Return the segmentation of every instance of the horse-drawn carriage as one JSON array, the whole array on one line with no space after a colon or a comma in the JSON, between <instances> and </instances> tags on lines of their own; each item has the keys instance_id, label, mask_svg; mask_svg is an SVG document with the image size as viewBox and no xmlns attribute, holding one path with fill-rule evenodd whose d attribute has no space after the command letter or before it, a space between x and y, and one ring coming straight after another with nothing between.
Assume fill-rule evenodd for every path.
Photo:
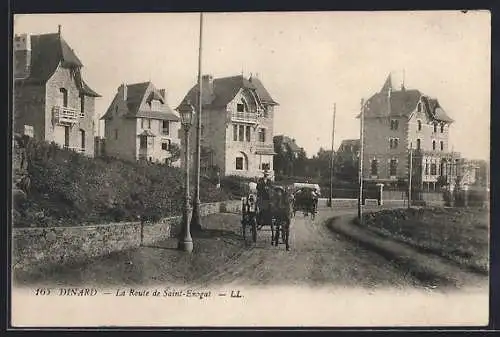
<instances>
[{"instance_id":1,"label":"horse-drawn carriage","mask_svg":"<svg viewBox=\"0 0 500 337\"><path fill-rule=\"evenodd\" d=\"M302 211L306 217L309 214L311 214L311 218L314 219L317 212L318 202L319 193L317 188L312 184L301 184L306 186L299 186L294 188L293 209L294 217L297 211Z\"/></svg>"},{"instance_id":2,"label":"horse-drawn carriage","mask_svg":"<svg viewBox=\"0 0 500 337\"><path fill-rule=\"evenodd\" d=\"M271 231L272 237L271 244L277 246L280 241L280 236L288 251L290 249L289 240L291 219L292 215L291 199L287 191L282 186L268 186L267 197L263 197L257 198L257 193L250 193L242 199L242 227L243 237L246 242L246 232L249 230L254 244L257 240L257 232L268 226Z\"/></svg>"}]
</instances>

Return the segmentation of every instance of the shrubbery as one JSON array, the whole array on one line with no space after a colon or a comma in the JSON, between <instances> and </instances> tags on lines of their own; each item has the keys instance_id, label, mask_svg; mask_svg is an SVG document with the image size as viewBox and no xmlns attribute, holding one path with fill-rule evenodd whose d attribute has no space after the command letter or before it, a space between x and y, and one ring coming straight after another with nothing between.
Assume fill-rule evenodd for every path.
<instances>
[{"instance_id":1,"label":"shrubbery","mask_svg":"<svg viewBox=\"0 0 500 337\"><path fill-rule=\"evenodd\" d=\"M14 212L14 224L18 226L45 226L78 225L86 223L101 223L109 221L137 221L139 215L148 220L156 220L164 216L179 215L182 211L184 188L184 173L181 169L158 164L125 161L112 158L89 158L75 152L58 148L55 144L48 144L44 142L31 142L28 147L29 165L28 169L31 180L31 190L26 200ZM200 198L202 202L211 202L232 199L232 194L216 188L214 184L202 178L200 184Z\"/></svg>"}]
</instances>

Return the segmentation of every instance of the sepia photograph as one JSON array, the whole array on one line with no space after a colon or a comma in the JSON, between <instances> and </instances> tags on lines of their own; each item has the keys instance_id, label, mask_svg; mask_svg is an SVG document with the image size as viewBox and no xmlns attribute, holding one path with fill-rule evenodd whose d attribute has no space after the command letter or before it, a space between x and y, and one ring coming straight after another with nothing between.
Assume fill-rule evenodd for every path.
<instances>
[{"instance_id":1,"label":"sepia photograph","mask_svg":"<svg viewBox=\"0 0 500 337\"><path fill-rule=\"evenodd\" d=\"M141 327L264 327L486 327L489 321L490 204L491 14L485 10L458 11L376 11L15 14L13 19L12 64L12 120L11 327L16 328Z\"/></svg>"}]
</instances>

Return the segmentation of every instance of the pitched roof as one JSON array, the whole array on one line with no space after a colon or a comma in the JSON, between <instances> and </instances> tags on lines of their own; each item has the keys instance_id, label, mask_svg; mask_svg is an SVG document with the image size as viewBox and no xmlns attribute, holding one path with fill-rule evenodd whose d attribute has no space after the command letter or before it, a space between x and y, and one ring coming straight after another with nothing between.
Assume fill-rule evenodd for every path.
<instances>
[{"instance_id":1,"label":"pitched roof","mask_svg":"<svg viewBox=\"0 0 500 337\"><path fill-rule=\"evenodd\" d=\"M367 101L365 107L365 118L383 117L390 116L404 116L409 117L412 112L416 109L418 103L421 99L424 103L426 110L429 114L429 117L435 120L451 123L453 121L440 106L438 100L425 95L418 90L414 89L409 90L403 89L404 90L391 91L390 95L386 92L379 92L370 97ZM358 114L357 119L361 116ZM390 96L390 106L389 103L389 98Z\"/></svg>"},{"instance_id":2,"label":"pitched roof","mask_svg":"<svg viewBox=\"0 0 500 337\"><path fill-rule=\"evenodd\" d=\"M54 73L60 63L64 66L75 69L75 73L78 74L80 80L76 80L81 92L89 96L100 97L100 95L90 88L81 78L81 69L83 65L81 61L59 33L52 34L30 35L31 49L31 57L30 72L28 78L16 81L21 81L25 83L45 83Z\"/></svg>"},{"instance_id":3,"label":"pitched roof","mask_svg":"<svg viewBox=\"0 0 500 337\"><path fill-rule=\"evenodd\" d=\"M171 121L176 122L180 120L173 110L169 106L160 91L150 82L143 82L126 85L127 89L127 99L126 103L127 110L123 117L130 118L147 118ZM147 109L144 105L151 101L153 99L158 99L163 103L162 110L159 111ZM113 114L113 108L120 94L121 93L117 93L106 112L101 118L103 120L110 119Z\"/></svg>"},{"instance_id":4,"label":"pitched roof","mask_svg":"<svg viewBox=\"0 0 500 337\"><path fill-rule=\"evenodd\" d=\"M252 77L252 76L249 78L249 82L253 84L261 101L266 104L274 105L278 105L278 103L273 99L269 93L265 88L262 83L257 77Z\"/></svg>"},{"instance_id":5,"label":"pitched roof","mask_svg":"<svg viewBox=\"0 0 500 337\"><path fill-rule=\"evenodd\" d=\"M341 142L340 148L342 148L344 146L348 146L359 147L360 145L360 139L346 139Z\"/></svg>"},{"instance_id":6,"label":"pitched roof","mask_svg":"<svg viewBox=\"0 0 500 337\"><path fill-rule=\"evenodd\" d=\"M226 106L236 95L242 88L253 90L264 104L274 105L278 105L278 103L274 101L270 95L259 80L255 78L246 79L241 75L228 77L218 78L213 80L213 96L210 103L203 105L212 108L221 108ZM182 102L183 103L188 100L196 107L198 103L199 88L197 83L187 93ZM202 86L203 96L208 99L208 90Z\"/></svg>"}]
</instances>

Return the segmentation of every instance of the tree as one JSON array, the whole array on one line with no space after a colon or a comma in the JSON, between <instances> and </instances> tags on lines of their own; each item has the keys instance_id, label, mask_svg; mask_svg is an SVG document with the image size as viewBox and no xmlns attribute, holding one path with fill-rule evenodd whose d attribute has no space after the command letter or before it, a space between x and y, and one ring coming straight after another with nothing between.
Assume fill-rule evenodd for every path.
<instances>
[{"instance_id":1,"label":"tree","mask_svg":"<svg viewBox=\"0 0 500 337\"><path fill-rule=\"evenodd\" d=\"M175 162L179 160L181 155L181 150L179 144L175 143L171 143L170 146L169 153L170 151L171 156L169 160L171 164L172 163Z\"/></svg>"}]
</instances>

